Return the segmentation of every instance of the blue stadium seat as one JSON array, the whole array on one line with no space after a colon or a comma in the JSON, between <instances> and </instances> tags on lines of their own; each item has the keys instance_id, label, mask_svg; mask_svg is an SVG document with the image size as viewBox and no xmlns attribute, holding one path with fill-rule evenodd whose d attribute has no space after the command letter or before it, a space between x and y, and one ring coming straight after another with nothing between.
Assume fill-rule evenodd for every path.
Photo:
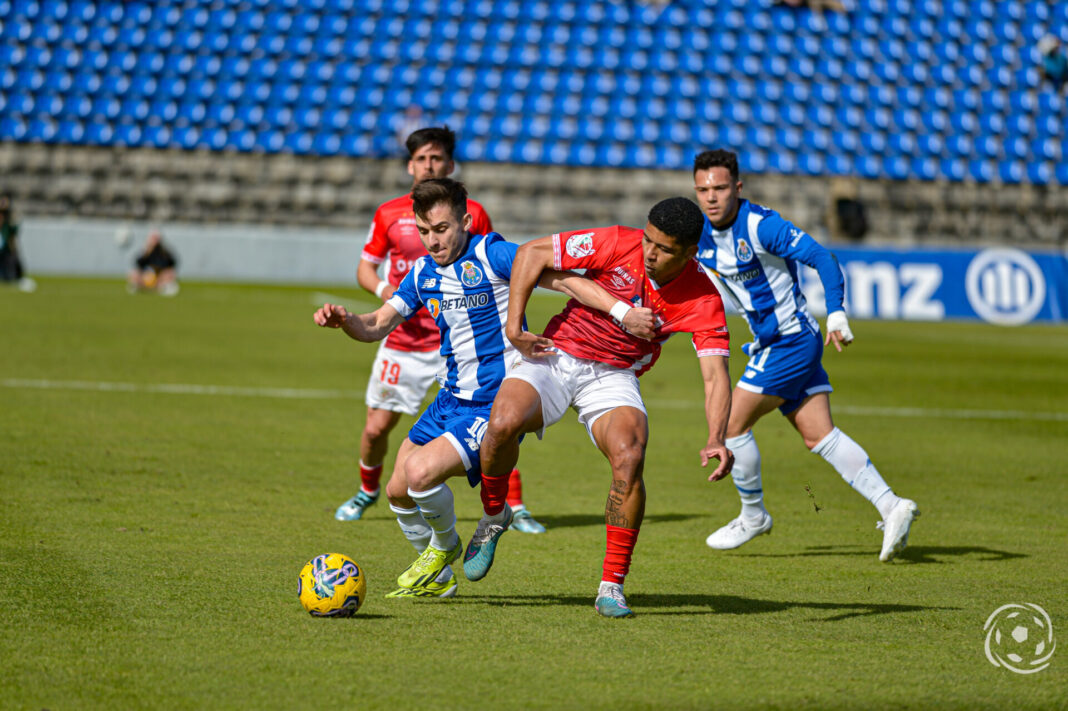
<instances>
[{"instance_id":1,"label":"blue stadium seat","mask_svg":"<svg viewBox=\"0 0 1068 711\"><path fill-rule=\"evenodd\" d=\"M912 174L923 180L933 180L937 178L939 174L939 170L938 165L934 159L929 157L917 156L912 159L910 167Z\"/></svg>"},{"instance_id":2,"label":"blue stadium seat","mask_svg":"<svg viewBox=\"0 0 1068 711\"><path fill-rule=\"evenodd\" d=\"M882 175L888 178L898 180L903 180L909 176L910 164L907 159L899 155L890 155L884 157L882 163Z\"/></svg>"},{"instance_id":3,"label":"blue stadium seat","mask_svg":"<svg viewBox=\"0 0 1068 711\"><path fill-rule=\"evenodd\" d=\"M961 158L970 158L973 154L973 141L969 136L960 133L951 135L946 138L946 145L951 156Z\"/></svg>"},{"instance_id":4,"label":"blue stadium seat","mask_svg":"<svg viewBox=\"0 0 1068 711\"><path fill-rule=\"evenodd\" d=\"M967 169L962 159L943 158L939 164L939 172L945 178L952 181L959 182L963 180L967 174Z\"/></svg>"},{"instance_id":5,"label":"blue stadium seat","mask_svg":"<svg viewBox=\"0 0 1068 711\"><path fill-rule=\"evenodd\" d=\"M772 173L787 174L795 174L798 170L797 160L792 153L781 151L772 151L768 156L768 168Z\"/></svg>"},{"instance_id":6,"label":"blue stadium seat","mask_svg":"<svg viewBox=\"0 0 1068 711\"><path fill-rule=\"evenodd\" d=\"M1034 94L1021 90L1014 90L1009 92L1009 104L1012 111L1016 113L1025 114L1030 114L1034 112L1036 103Z\"/></svg>"},{"instance_id":7,"label":"blue stadium seat","mask_svg":"<svg viewBox=\"0 0 1068 711\"><path fill-rule=\"evenodd\" d=\"M805 151L814 150L822 154L827 152L831 145L830 132L824 128L806 129L801 136L801 144L805 147ZM828 124L820 124L825 126Z\"/></svg>"},{"instance_id":8,"label":"blue stadium seat","mask_svg":"<svg viewBox=\"0 0 1068 711\"><path fill-rule=\"evenodd\" d=\"M852 159L848 156L835 153L830 153L827 159L827 168L830 173L837 176L843 176L850 175L854 172Z\"/></svg>"},{"instance_id":9,"label":"blue stadium seat","mask_svg":"<svg viewBox=\"0 0 1068 711\"><path fill-rule=\"evenodd\" d=\"M1062 161L1057 164L1055 170L1056 181L1061 185L1068 185L1068 161Z\"/></svg>"},{"instance_id":10,"label":"blue stadium seat","mask_svg":"<svg viewBox=\"0 0 1068 711\"><path fill-rule=\"evenodd\" d=\"M23 140L26 135L27 129L26 122L22 116L10 113L7 115L0 114L0 138L5 140L9 139L18 141Z\"/></svg>"},{"instance_id":11,"label":"blue stadium seat","mask_svg":"<svg viewBox=\"0 0 1068 711\"><path fill-rule=\"evenodd\" d=\"M976 132L979 125L975 114L963 111L958 111L950 114L950 125L955 132L968 134L972 134Z\"/></svg>"},{"instance_id":12,"label":"blue stadium seat","mask_svg":"<svg viewBox=\"0 0 1068 711\"><path fill-rule=\"evenodd\" d=\"M1023 163L1012 160L999 161L997 171L999 179L1003 182L1013 184L1022 182L1026 173Z\"/></svg>"},{"instance_id":13,"label":"blue stadium seat","mask_svg":"<svg viewBox=\"0 0 1068 711\"><path fill-rule=\"evenodd\" d=\"M1053 169L1049 163L1032 161L1027 164L1027 181L1036 184L1046 184L1052 181L1054 173Z\"/></svg>"},{"instance_id":14,"label":"blue stadium seat","mask_svg":"<svg viewBox=\"0 0 1068 711\"><path fill-rule=\"evenodd\" d=\"M206 116L206 106L201 102L192 101L180 103L166 100L157 100L152 103L150 114L153 118L169 122L176 120L189 124L198 125L202 123Z\"/></svg>"},{"instance_id":15,"label":"blue stadium seat","mask_svg":"<svg viewBox=\"0 0 1068 711\"><path fill-rule=\"evenodd\" d=\"M873 179L882 177L882 165L880 160L874 156L867 155L863 156L859 156L854 163L855 170L863 178Z\"/></svg>"},{"instance_id":16,"label":"blue stadium seat","mask_svg":"<svg viewBox=\"0 0 1068 711\"><path fill-rule=\"evenodd\" d=\"M139 125L131 123L117 123L114 128L113 141L119 145L130 146L134 146L140 144L142 137L142 130Z\"/></svg>"},{"instance_id":17,"label":"blue stadium seat","mask_svg":"<svg viewBox=\"0 0 1068 711\"><path fill-rule=\"evenodd\" d=\"M973 179L979 182L989 182L994 179L995 171L995 166L991 161L983 160L972 160L968 162L968 173Z\"/></svg>"},{"instance_id":18,"label":"blue stadium seat","mask_svg":"<svg viewBox=\"0 0 1068 711\"><path fill-rule=\"evenodd\" d=\"M255 142L252 150L275 153L282 151L285 145L285 134L277 130L258 130L254 135ZM365 143L360 143L358 149L351 150L351 154L356 155L366 155L370 153L371 149L371 145L370 140L360 136L361 140L365 141Z\"/></svg>"},{"instance_id":19,"label":"blue stadium seat","mask_svg":"<svg viewBox=\"0 0 1068 711\"><path fill-rule=\"evenodd\" d=\"M1034 131L1036 135L1046 137L1063 137L1068 136L1068 121L1053 115L1048 114L1040 115L1034 122ZM1018 119L1014 125L1010 124L1010 131L1021 135L1025 135L1024 131L1018 130L1025 125L1024 121Z\"/></svg>"},{"instance_id":20,"label":"blue stadium seat","mask_svg":"<svg viewBox=\"0 0 1068 711\"><path fill-rule=\"evenodd\" d=\"M164 125L151 124L144 127L140 141L157 148L166 148L171 144L172 136L172 132L170 128Z\"/></svg>"},{"instance_id":21,"label":"blue stadium seat","mask_svg":"<svg viewBox=\"0 0 1068 711\"><path fill-rule=\"evenodd\" d=\"M759 126L751 126L746 129L746 142L748 146L755 146L764 149L768 149L772 147L774 139L774 135L770 129Z\"/></svg>"},{"instance_id":22,"label":"blue stadium seat","mask_svg":"<svg viewBox=\"0 0 1068 711\"><path fill-rule=\"evenodd\" d=\"M745 170L756 173L766 172L768 168L768 164L767 153L762 150L750 150L746 152L746 163Z\"/></svg>"},{"instance_id":23,"label":"blue stadium seat","mask_svg":"<svg viewBox=\"0 0 1068 711\"><path fill-rule=\"evenodd\" d=\"M1005 130L1005 122L1001 115L997 113L988 113L984 112L979 114L979 126L984 133L991 134L1002 134Z\"/></svg>"},{"instance_id":24,"label":"blue stadium seat","mask_svg":"<svg viewBox=\"0 0 1068 711\"><path fill-rule=\"evenodd\" d=\"M850 131L836 130L831 134L831 139L834 143L835 148L840 152L848 154L854 154L859 151L861 143L856 131Z\"/></svg>"},{"instance_id":25,"label":"blue stadium seat","mask_svg":"<svg viewBox=\"0 0 1068 711\"><path fill-rule=\"evenodd\" d=\"M1031 154L1034 160L1039 161L1052 161L1061 158L1061 150L1057 139L1045 137L1036 137L1030 145Z\"/></svg>"}]
</instances>

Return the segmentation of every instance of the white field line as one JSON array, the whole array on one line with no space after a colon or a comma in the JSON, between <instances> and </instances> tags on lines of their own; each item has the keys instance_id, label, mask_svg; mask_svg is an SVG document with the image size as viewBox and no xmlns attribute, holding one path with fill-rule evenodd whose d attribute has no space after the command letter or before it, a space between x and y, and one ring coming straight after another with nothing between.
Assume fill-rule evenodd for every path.
<instances>
[{"instance_id":1,"label":"white field line","mask_svg":"<svg viewBox=\"0 0 1068 711\"><path fill-rule=\"evenodd\" d=\"M316 389L248 387L189 384L144 384L119 382L34 380L28 379L2 379L0 386L8 388L55 390L75 390L105 392L148 393L159 393L189 395L211 395L276 398L287 399L346 399L363 400L364 394L356 391Z\"/></svg>"},{"instance_id":2,"label":"white field line","mask_svg":"<svg viewBox=\"0 0 1068 711\"><path fill-rule=\"evenodd\" d=\"M69 390L112 392L253 397L288 399L341 399L363 401L364 395L361 391L290 388L247 387L192 384L146 384L122 382L84 381L56 381L52 380L7 378L0 380L0 387L18 389ZM986 420L1063 421L1068 421L1068 412L897 407L873 407L841 405L832 408L835 413L863 416L940 419ZM701 401L667 400L646 400L649 409L702 409Z\"/></svg>"}]
</instances>

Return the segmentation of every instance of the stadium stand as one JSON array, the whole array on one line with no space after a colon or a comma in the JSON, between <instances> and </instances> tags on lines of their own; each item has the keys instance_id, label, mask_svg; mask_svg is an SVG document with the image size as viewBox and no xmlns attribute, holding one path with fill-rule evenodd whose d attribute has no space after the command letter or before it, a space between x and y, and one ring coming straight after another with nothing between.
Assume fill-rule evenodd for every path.
<instances>
[{"instance_id":1,"label":"stadium stand","mask_svg":"<svg viewBox=\"0 0 1068 711\"><path fill-rule=\"evenodd\" d=\"M1052 31L1068 42L1068 0L858 0L848 12L814 12L760 0L676 0L667 4L530 0L219 0L156 3L73 0L0 0L0 160L25 210L140 217L361 224L383 195L404 190L396 135L410 103L419 103L428 122L446 123L460 131L464 178L486 203L526 195L533 213L512 220L507 227L534 235L576 221L619 221L605 206L677 184L687 189L686 171L696 149L716 145L737 149L748 172L764 174L751 185L776 203L802 224L822 224L831 179L856 178L879 235L891 239L941 238L1065 243L1068 171L1068 108L1064 94L1041 77L1038 40Z\"/></svg>"}]
</instances>

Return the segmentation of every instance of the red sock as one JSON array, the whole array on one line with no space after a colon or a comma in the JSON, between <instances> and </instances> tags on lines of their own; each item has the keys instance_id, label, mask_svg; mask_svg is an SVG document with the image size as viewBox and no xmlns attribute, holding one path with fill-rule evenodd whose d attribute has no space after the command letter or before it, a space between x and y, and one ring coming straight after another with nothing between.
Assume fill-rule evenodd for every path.
<instances>
[{"instance_id":1,"label":"red sock","mask_svg":"<svg viewBox=\"0 0 1068 711\"><path fill-rule=\"evenodd\" d=\"M523 506L522 487L522 483L519 470L517 468L512 470L509 476L507 502L511 508L517 508Z\"/></svg>"},{"instance_id":2,"label":"red sock","mask_svg":"<svg viewBox=\"0 0 1068 711\"><path fill-rule=\"evenodd\" d=\"M629 570L632 556L640 529L630 529L607 525L607 544L603 567L602 581L622 584Z\"/></svg>"},{"instance_id":3,"label":"red sock","mask_svg":"<svg viewBox=\"0 0 1068 711\"><path fill-rule=\"evenodd\" d=\"M496 515L502 511L506 502L508 491L510 475L491 477L482 473L482 484L480 493L485 513L489 515Z\"/></svg>"},{"instance_id":4,"label":"red sock","mask_svg":"<svg viewBox=\"0 0 1068 711\"><path fill-rule=\"evenodd\" d=\"M380 481L384 465L380 464L374 467L368 467L361 461L359 464L361 483L361 489L368 493L373 493L378 491L380 486Z\"/></svg>"}]
</instances>

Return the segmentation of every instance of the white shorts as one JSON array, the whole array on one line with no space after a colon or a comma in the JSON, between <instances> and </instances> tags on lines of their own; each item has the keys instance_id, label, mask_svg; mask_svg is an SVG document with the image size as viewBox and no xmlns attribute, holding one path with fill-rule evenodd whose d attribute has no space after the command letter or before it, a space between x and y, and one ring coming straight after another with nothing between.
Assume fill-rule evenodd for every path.
<instances>
[{"instance_id":1,"label":"white shorts","mask_svg":"<svg viewBox=\"0 0 1068 711\"><path fill-rule=\"evenodd\" d=\"M577 358L561 351L558 355L530 361L517 353L506 371L505 379L518 379L528 383L540 394L544 428L537 433L540 440L544 429L559 421L570 405L578 414L578 419L586 428L592 440L592 426L599 417L618 407L632 407L646 413L637 376L630 370L608 365L595 361Z\"/></svg>"},{"instance_id":2,"label":"white shorts","mask_svg":"<svg viewBox=\"0 0 1068 711\"><path fill-rule=\"evenodd\" d=\"M445 363L437 350L422 352L400 351L387 347L383 341L378 350L368 382L365 399L369 407L412 415L417 414L429 388Z\"/></svg>"}]
</instances>

